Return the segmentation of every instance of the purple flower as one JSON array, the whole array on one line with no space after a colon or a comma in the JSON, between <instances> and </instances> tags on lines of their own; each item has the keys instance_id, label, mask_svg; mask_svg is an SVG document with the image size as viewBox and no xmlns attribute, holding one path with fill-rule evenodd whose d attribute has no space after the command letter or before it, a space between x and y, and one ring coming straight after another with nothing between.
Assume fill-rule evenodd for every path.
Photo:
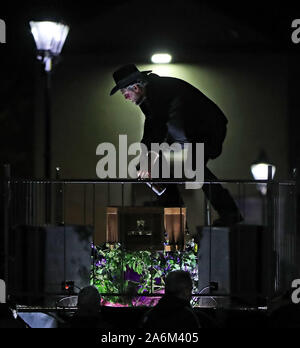
<instances>
[{"instance_id":1,"label":"purple flower","mask_svg":"<svg viewBox=\"0 0 300 348\"><path fill-rule=\"evenodd\" d=\"M155 278L155 285L161 285L161 278Z\"/></svg>"},{"instance_id":2,"label":"purple flower","mask_svg":"<svg viewBox=\"0 0 300 348\"><path fill-rule=\"evenodd\" d=\"M139 274L135 272L131 269L127 267L125 274L125 280L129 280L135 282L139 282L140 280L140 276Z\"/></svg>"}]
</instances>

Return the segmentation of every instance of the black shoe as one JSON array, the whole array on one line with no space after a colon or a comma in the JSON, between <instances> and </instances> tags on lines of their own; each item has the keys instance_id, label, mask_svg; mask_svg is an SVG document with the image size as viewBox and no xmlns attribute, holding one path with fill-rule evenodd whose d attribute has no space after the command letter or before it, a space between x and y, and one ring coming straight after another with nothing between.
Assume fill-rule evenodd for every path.
<instances>
[{"instance_id":1,"label":"black shoe","mask_svg":"<svg viewBox=\"0 0 300 348\"><path fill-rule=\"evenodd\" d=\"M212 226L219 227L229 227L237 224L243 221L245 219L238 213L239 214L234 213L236 214L229 214L221 216L221 217L213 222Z\"/></svg>"}]
</instances>

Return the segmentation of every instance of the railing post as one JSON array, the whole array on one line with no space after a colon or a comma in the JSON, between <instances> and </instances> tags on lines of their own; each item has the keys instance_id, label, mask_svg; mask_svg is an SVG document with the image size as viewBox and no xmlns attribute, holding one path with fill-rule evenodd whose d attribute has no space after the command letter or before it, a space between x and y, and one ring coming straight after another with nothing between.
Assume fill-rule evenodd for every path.
<instances>
[{"instance_id":1,"label":"railing post","mask_svg":"<svg viewBox=\"0 0 300 348\"><path fill-rule=\"evenodd\" d=\"M9 233L9 224L11 196L11 188L10 184L11 174L11 168L10 164L5 164L4 166L4 170L3 193L3 200L4 214L3 218L4 222L3 226L4 234L4 281L6 285L6 289L9 289ZM6 291L6 301L8 296L8 291Z\"/></svg>"},{"instance_id":2,"label":"railing post","mask_svg":"<svg viewBox=\"0 0 300 348\"><path fill-rule=\"evenodd\" d=\"M205 196L204 201L204 208L205 226L210 226L211 224L211 207L209 202L207 198Z\"/></svg>"},{"instance_id":3,"label":"railing post","mask_svg":"<svg viewBox=\"0 0 300 348\"><path fill-rule=\"evenodd\" d=\"M63 212L62 214L63 206L63 186L61 183L57 183L55 189L56 187L55 193L56 191L55 204L55 212L56 212L55 216L55 220L58 225L60 225L64 223L63 218ZM60 167L56 167L56 180L58 181L61 179L60 174Z\"/></svg>"},{"instance_id":4,"label":"railing post","mask_svg":"<svg viewBox=\"0 0 300 348\"><path fill-rule=\"evenodd\" d=\"M298 189L297 185L298 177L298 173L297 168L293 168L292 175L292 179L295 183L295 187L293 191L293 206L294 208L293 213L294 221L295 221L293 237L292 250L292 256L293 264L298 264L299 256L299 245L298 247L299 240L298 231L299 227L298 214L298 206L297 193ZM293 272L295 273L295 277L298 276L297 272Z\"/></svg>"},{"instance_id":5,"label":"railing post","mask_svg":"<svg viewBox=\"0 0 300 348\"><path fill-rule=\"evenodd\" d=\"M270 165L268 166L267 201L267 225L268 241L267 245L268 245L267 253L268 267L269 271L267 275L268 279L268 297L272 297L278 288L278 262L276 253L277 249L277 236L275 222L275 194L274 185L272 177L272 166Z\"/></svg>"}]
</instances>

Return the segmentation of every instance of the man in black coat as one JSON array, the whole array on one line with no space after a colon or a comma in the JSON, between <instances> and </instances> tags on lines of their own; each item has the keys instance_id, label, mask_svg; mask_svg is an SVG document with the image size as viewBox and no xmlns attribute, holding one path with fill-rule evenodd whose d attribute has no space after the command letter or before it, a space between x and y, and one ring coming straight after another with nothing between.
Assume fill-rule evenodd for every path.
<instances>
[{"instance_id":1,"label":"man in black coat","mask_svg":"<svg viewBox=\"0 0 300 348\"><path fill-rule=\"evenodd\" d=\"M204 143L204 177L206 181L219 181L206 165L208 160L217 158L222 153L222 145L226 135L227 125L227 119L217 105L196 88L190 84L180 79L171 77L161 77L148 71L140 72L134 64L128 64L115 71L113 75L116 85L111 91L111 95L120 90L124 97L140 107L145 116L144 131L141 143L147 146L149 152L153 143L179 143L183 148L186 143L192 143L193 170L196 162L196 143ZM233 199L227 190L223 188L221 184L204 184L202 188L207 198L218 213L220 217L213 225L227 226L243 221L240 213ZM158 199L162 206L174 206L183 205L177 186L169 184L165 193ZM160 155L151 153L147 170L140 170L139 175L141 179L151 177L150 167ZM141 155L148 156L150 152Z\"/></svg>"},{"instance_id":2,"label":"man in black coat","mask_svg":"<svg viewBox=\"0 0 300 348\"><path fill-rule=\"evenodd\" d=\"M192 296L193 283L190 275L187 271L179 270L168 273L165 282L165 293L156 306L146 312L141 321L140 327L146 329L167 329L184 331L187 330L196 330L202 328L198 317L191 306L190 303Z\"/></svg>"}]
</instances>

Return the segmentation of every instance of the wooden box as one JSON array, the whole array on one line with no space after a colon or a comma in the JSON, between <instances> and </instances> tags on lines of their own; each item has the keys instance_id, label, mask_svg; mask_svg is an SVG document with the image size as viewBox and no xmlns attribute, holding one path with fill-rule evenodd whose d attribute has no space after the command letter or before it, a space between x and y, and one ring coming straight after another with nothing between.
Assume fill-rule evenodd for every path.
<instances>
[{"instance_id":1,"label":"wooden box","mask_svg":"<svg viewBox=\"0 0 300 348\"><path fill-rule=\"evenodd\" d=\"M185 245L186 208L173 207L169 208L157 207L107 207L106 216L106 242L111 244L120 242L125 249L130 250L164 250L168 251L175 250L183 250Z\"/></svg>"}]
</instances>

